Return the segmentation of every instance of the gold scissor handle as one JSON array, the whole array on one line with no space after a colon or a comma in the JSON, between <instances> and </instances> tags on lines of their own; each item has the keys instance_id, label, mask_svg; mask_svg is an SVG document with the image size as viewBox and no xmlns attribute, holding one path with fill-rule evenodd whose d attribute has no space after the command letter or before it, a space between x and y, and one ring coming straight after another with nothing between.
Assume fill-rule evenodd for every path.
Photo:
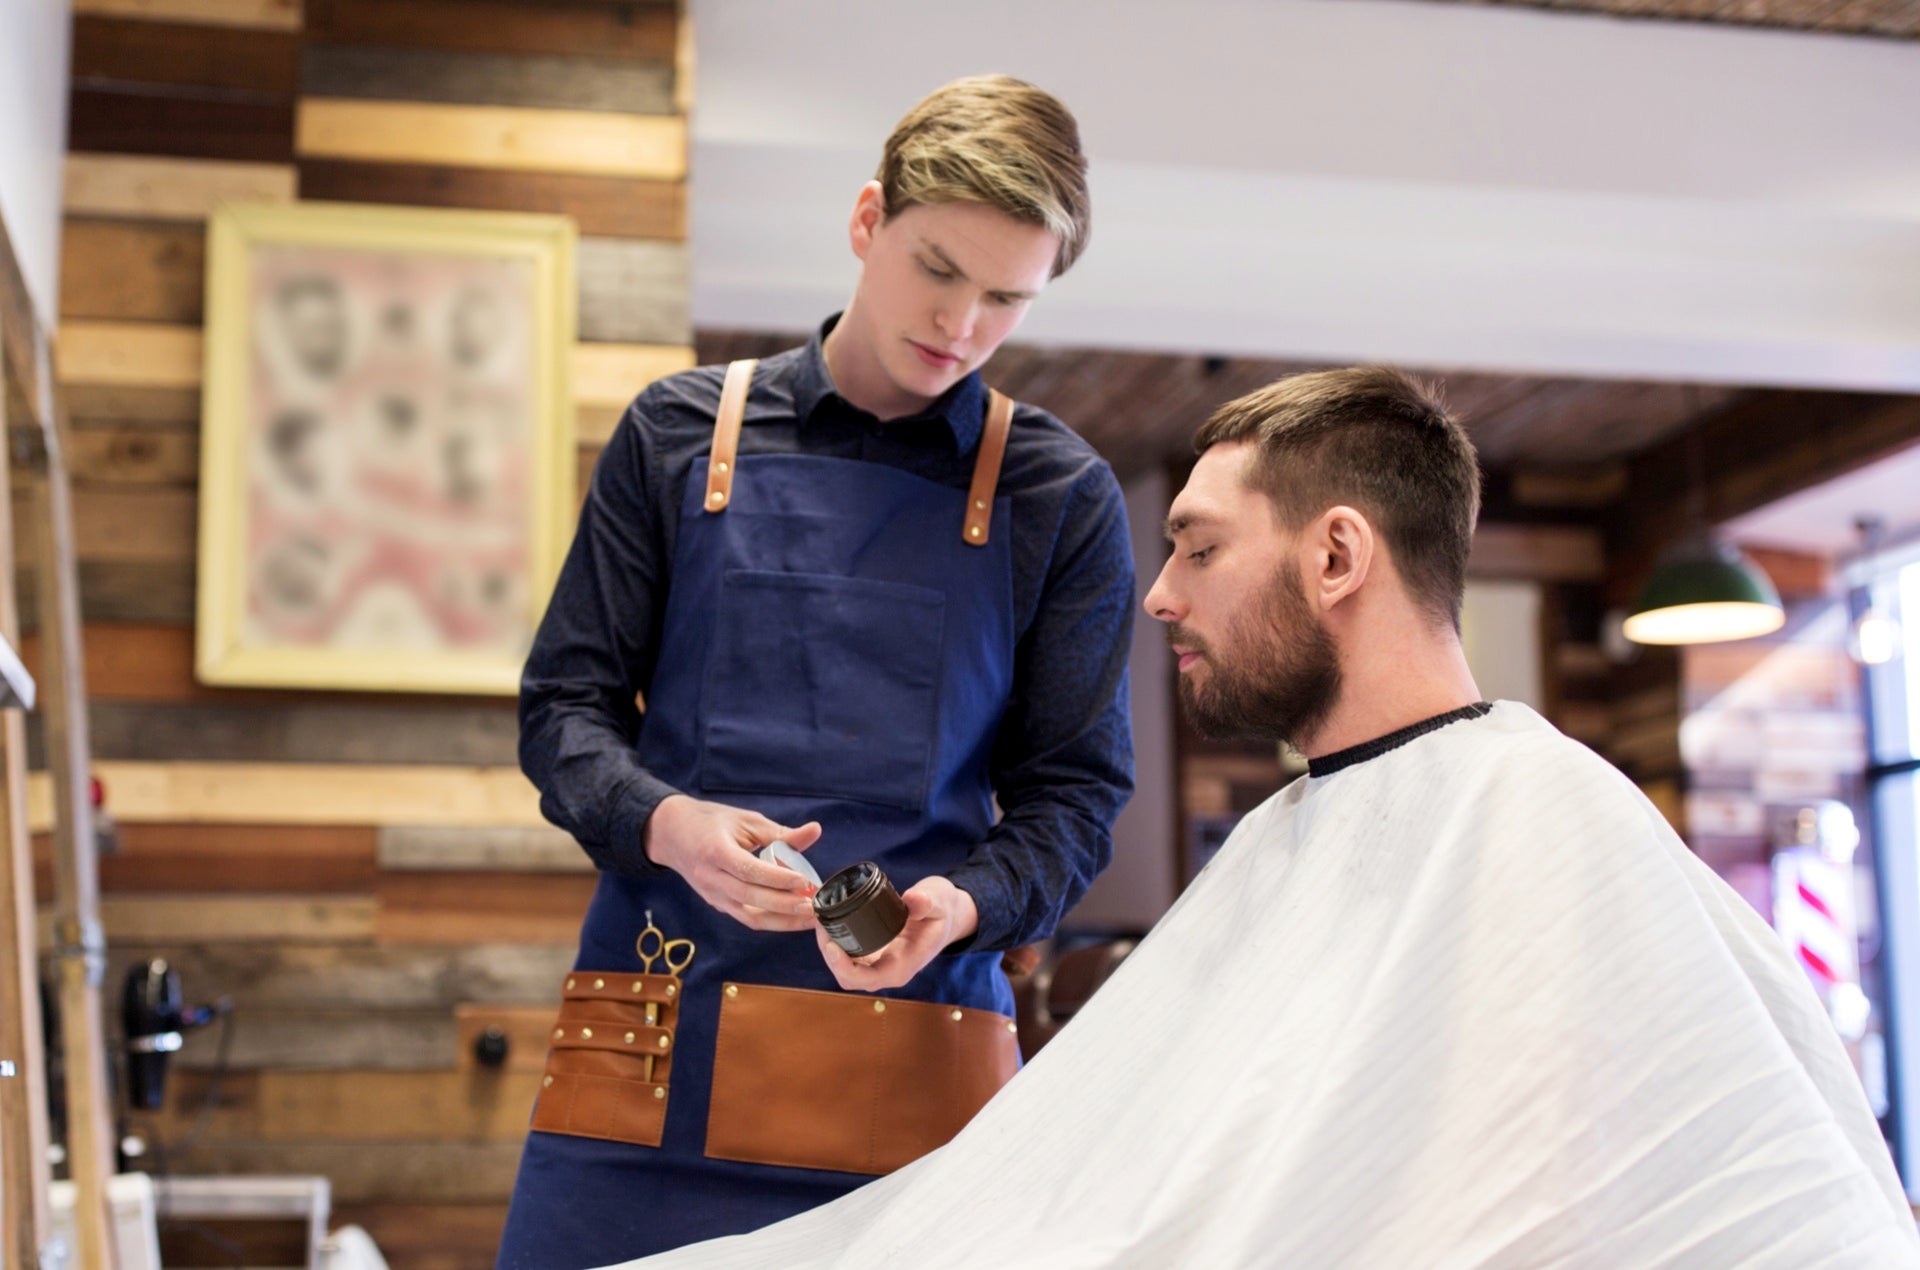
<instances>
[{"instance_id":1,"label":"gold scissor handle","mask_svg":"<svg viewBox=\"0 0 1920 1270\"><path fill-rule=\"evenodd\" d=\"M663 944L662 952L669 974L679 977L694 957L696 947L693 941L686 939L674 939Z\"/></svg>"},{"instance_id":2,"label":"gold scissor handle","mask_svg":"<svg viewBox=\"0 0 1920 1270\"><path fill-rule=\"evenodd\" d=\"M653 922L651 911L646 912L647 924L636 940L636 953L641 963L642 973L651 973L652 966L665 956L670 945L666 940L664 934Z\"/></svg>"}]
</instances>

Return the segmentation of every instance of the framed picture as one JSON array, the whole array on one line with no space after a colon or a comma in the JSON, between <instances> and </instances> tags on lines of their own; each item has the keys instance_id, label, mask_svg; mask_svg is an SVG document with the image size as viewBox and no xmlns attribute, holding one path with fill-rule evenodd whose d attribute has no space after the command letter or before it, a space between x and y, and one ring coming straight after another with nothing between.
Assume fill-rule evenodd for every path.
<instances>
[{"instance_id":1,"label":"framed picture","mask_svg":"<svg viewBox=\"0 0 1920 1270\"><path fill-rule=\"evenodd\" d=\"M212 684L511 694L567 545L574 510L574 431L569 368L575 329L574 228L565 217L325 204L224 207L210 221L201 473L196 658L199 678Z\"/></svg>"}]
</instances>

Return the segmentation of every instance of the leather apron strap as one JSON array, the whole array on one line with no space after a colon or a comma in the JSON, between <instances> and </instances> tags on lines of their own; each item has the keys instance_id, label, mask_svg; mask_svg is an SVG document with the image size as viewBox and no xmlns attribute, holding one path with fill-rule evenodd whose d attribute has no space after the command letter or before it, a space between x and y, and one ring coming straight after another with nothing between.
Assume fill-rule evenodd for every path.
<instances>
[{"instance_id":1,"label":"leather apron strap","mask_svg":"<svg viewBox=\"0 0 1920 1270\"><path fill-rule=\"evenodd\" d=\"M744 359L729 364L716 414L704 508L709 513L723 512L729 504L745 405L757 359ZM1010 431L1014 402L998 390L990 390L987 416L977 450L962 537L968 545L983 546L988 542L993 500Z\"/></svg>"},{"instance_id":2,"label":"leather apron strap","mask_svg":"<svg viewBox=\"0 0 1920 1270\"><path fill-rule=\"evenodd\" d=\"M720 513L729 504L743 415L757 359L732 361L727 370L717 411L704 508L709 513Z\"/></svg>"},{"instance_id":3,"label":"leather apron strap","mask_svg":"<svg viewBox=\"0 0 1920 1270\"><path fill-rule=\"evenodd\" d=\"M998 390L990 390L988 413L978 448L962 539L969 545L984 546L988 540L994 495L1010 430L1014 402Z\"/></svg>"}]
</instances>

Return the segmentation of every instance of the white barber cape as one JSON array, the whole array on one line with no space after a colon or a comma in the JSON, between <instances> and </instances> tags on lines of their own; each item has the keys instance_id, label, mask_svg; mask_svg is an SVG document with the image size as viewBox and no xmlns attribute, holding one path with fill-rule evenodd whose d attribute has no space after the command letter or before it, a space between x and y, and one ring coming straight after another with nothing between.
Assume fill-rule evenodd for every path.
<instances>
[{"instance_id":1,"label":"white barber cape","mask_svg":"<svg viewBox=\"0 0 1920 1270\"><path fill-rule=\"evenodd\" d=\"M834 1203L755 1233L679 1250L644 1262L657 1270L784 1268L1368 1267L1875 1267L1920 1265L1913 1220L1854 1073L1804 977L1762 919L1695 858L1626 778L1522 705L1500 702L1484 717L1454 722L1348 768L1292 782L1246 819L1177 905L1065 1030L947 1147Z\"/></svg>"}]
</instances>

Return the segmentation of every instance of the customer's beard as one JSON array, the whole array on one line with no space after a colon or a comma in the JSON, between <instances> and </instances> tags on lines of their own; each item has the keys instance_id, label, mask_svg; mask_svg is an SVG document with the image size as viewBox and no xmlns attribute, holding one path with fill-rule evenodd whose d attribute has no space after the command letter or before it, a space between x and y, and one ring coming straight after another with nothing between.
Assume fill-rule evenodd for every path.
<instances>
[{"instance_id":1,"label":"customer's beard","mask_svg":"<svg viewBox=\"0 0 1920 1270\"><path fill-rule=\"evenodd\" d=\"M1273 579L1263 602L1249 620L1229 625L1230 646L1224 662L1192 634L1175 625L1167 630L1170 642L1201 654L1210 672L1203 686L1190 674L1180 676L1181 697L1197 730L1209 739L1283 741L1297 746L1321 727L1337 699L1342 682L1337 651L1330 635L1312 612L1294 570L1283 566Z\"/></svg>"}]
</instances>

